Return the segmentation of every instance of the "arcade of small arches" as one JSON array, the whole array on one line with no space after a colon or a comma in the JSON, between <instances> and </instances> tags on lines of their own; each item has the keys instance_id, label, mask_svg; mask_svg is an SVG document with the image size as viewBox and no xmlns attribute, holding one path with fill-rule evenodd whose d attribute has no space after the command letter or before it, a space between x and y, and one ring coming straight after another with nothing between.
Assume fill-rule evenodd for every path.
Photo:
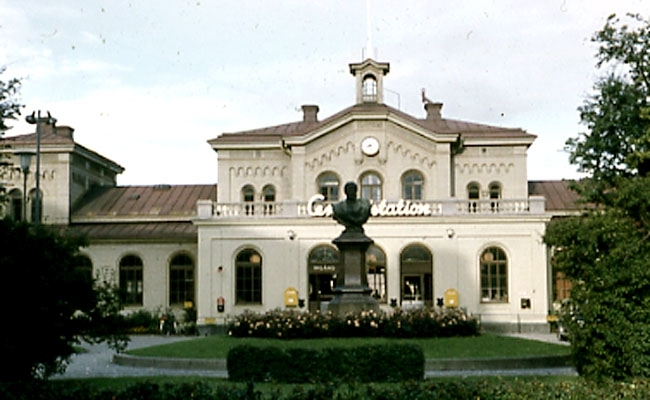
<instances>
[{"instance_id":1,"label":"arcade of small arches","mask_svg":"<svg viewBox=\"0 0 650 400\"><path fill-rule=\"evenodd\" d=\"M358 183L361 198L365 198L375 202L381 201L384 197L383 177L376 171L366 171L359 176ZM424 175L416 170L408 170L401 176L401 199L406 200L424 200L424 190L425 182ZM327 171L320 174L316 180L317 192L323 196L325 202L335 202L340 200L342 182L337 173L331 171ZM498 182L489 183L487 190L483 190L478 182L472 181L466 187L466 195L470 202L485 199L496 201L502 198L502 185ZM254 186L246 183L241 190L241 201L245 203L256 202L257 194ZM262 202L276 202L276 188L269 184L263 187L260 196ZM475 210L478 203L474 203L473 207Z\"/></svg>"}]
</instances>

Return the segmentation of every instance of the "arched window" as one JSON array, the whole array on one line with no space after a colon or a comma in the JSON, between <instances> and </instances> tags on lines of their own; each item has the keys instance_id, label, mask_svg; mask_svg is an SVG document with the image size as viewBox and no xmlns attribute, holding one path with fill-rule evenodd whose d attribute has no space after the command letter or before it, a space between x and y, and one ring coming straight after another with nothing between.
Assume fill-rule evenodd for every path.
<instances>
[{"instance_id":1,"label":"arched window","mask_svg":"<svg viewBox=\"0 0 650 400\"><path fill-rule=\"evenodd\" d=\"M133 255L129 255L122 257L119 263L119 284L122 301L125 306L141 306L143 303L143 263L140 257Z\"/></svg>"},{"instance_id":2,"label":"arched window","mask_svg":"<svg viewBox=\"0 0 650 400\"><path fill-rule=\"evenodd\" d=\"M376 173L370 172L365 174L361 178L361 190L360 197L377 202L381 201L382 197L382 180Z\"/></svg>"},{"instance_id":3,"label":"arched window","mask_svg":"<svg viewBox=\"0 0 650 400\"><path fill-rule=\"evenodd\" d=\"M262 191L263 193L263 201L266 202L275 202L276 198L276 193L275 189L273 185L265 185Z\"/></svg>"},{"instance_id":4,"label":"arched window","mask_svg":"<svg viewBox=\"0 0 650 400\"><path fill-rule=\"evenodd\" d=\"M320 245L310 251L308 261L309 287L309 311L326 311L321 309L326 306L333 296L333 290L336 286L336 281L339 264L339 251L330 245Z\"/></svg>"},{"instance_id":5,"label":"arched window","mask_svg":"<svg viewBox=\"0 0 650 400\"><path fill-rule=\"evenodd\" d=\"M23 195L21 191L17 189L14 189L9 192L8 197L9 199L9 203L8 207L9 215L12 219L16 221L20 221L24 219L24 215L23 204Z\"/></svg>"},{"instance_id":6,"label":"arched window","mask_svg":"<svg viewBox=\"0 0 650 400\"><path fill-rule=\"evenodd\" d=\"M178 254L173 257L170 262L169 295L169 302L170 306L181 306L185 308L190 308L194 307L195 297L195 270L193 258L186 254Z\"/></svg>"},{"instance_id":7,"label":"arched window","mask_svg":"<svg viewBox=\"0 0 650 400\"><path fill-rule=\"evenodd\" d=\"M371 294L379 303L387 303L386 261L386 257L384 251L373 243L368 249L366 253L366 260L368 283L369 286L372 291Z\"/></svg>"},{"instance_id":8,"label":"arched window","mask_svg":"<svg viewBox=\"0 0 650 400\"><path fill-rule=\"evenodd\" d=\"M491 202L490 201L491 206L491 210L494 212L498 212L499 210L499 201L501 198L501 185L498 183L493 182L489 186L489 195Z\"/></svg>"},{"instance_id":9,"label":"arched window","mask_svg":"<svg viewBox=\"0 0 650 400\"><path fill-rule=\"evenodd\" d=\"M478 203L480 198L480 187L478 183L474 182L467 185L467 196L469 200L468 206L468 210L470 213L474 213L478 211L479 207Z\"/></svg>"},{"instance_id":10,"label":"arched window","mask_svg":"<svg viewBox=\"0 0 650 400\"><path fill-rule=\"evenodd\" d=\"M423 188L424 180L421 174L417 171L409 171L403 175L402 181L403 191L403 199L408 200L423 200Z\"/></svg>"},{"instance_id":11,"label":"arched window","mask_svg":"<svg viewBox=\"0 0 650 400\"><path fill-rule=\"evenodd\" d=\"M274 204L273 204L276 200L276 191L274 185L267 185L262 188L263 201L270 204L264 204L264 214L269 215L274 213Z\"/></svg>"},{"instance_id":12,"label":"arched window","mask_svg":"<svg viewBox=\"0 0 650 400\"><path fill-rule=\"evenodd\" d=\"M410 245L403 250L400 256L401 280L402 287L401 292L401 301L402 307L417 306L433 306L433 260L431 252L425 247L421 245Z\"/></svg>"},{"instance_id":13,"label":"arched window","mask_svg":"<svg viewBox=\"0 0 650 400\"><path fill-rule=\"evenodd\" d=\"M262 259L260 254L256 251L252 249L245 249L238 253L235 260L236 280L236 304L262 304Z\"/></svg>"},{"instance_id":14,"label":"arched window","mask_svg":"<svg viewBox=\"0 0 650 400\"><path fill-rule=\"evenodd\" d=\"M251 185L247 185L242 188L242 200L245 204L244 207L245 211L245 215L254 215L254 210L255 192L255 188Z\"/></svg>"},{"instance_id":15,"label":"arched window","mask_svg":"<svg viewBox=\"0 0 650 400\"><path fill-rule=\"evenodd\" d=\"M93 267L91 259L85 255L79 254L74 257L74 261L75 269L81 276L84 282L88 282L93 283Z\"/></svg>"},{"instance_id":16,"label":"arched window","mask_svg":"<svg viewBox=\"0 0 650 400\"><path fill-rule=\"evenodd\" d=\"M331 172L325 172L319 176L318 181L318 192L325 197L324 201L335 202L339 200L339 192L340 182L338 176Z\"/></svg>"},{"instance_id":17,"label":"arched window","mask_svg":"<svg viewBox=\"0 0 650 400\"><path fill-rule=\"evenodd\" d=\"M490 247L483 251L480 257L481 293L481 301L485 303L492 302L508 302L508 266L506 254L500 247Z\"/></svg>"},{"instance_id":18,"label":"arched window","mask_svg":"<svg viewBox=\"0 0 650 400\"><path fill-rule=\"evenodd\" d=\"M377 81L374 75L370 74L366 74L363 79L362 85L363 101L377 101Z\"/></svg>"}]
</instances>

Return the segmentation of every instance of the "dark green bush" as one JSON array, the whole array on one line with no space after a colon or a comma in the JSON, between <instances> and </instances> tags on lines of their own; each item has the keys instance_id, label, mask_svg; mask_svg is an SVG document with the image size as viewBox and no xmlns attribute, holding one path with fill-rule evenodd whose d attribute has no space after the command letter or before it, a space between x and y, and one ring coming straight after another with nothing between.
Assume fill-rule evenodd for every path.
<instances>
[{"instance_id":1,"label":"dark green bush","mask_svg":"<svg viewBox=\"0 0 650 400\"><path fill-rule=\"evenodd\" d=\"M159 328L160 314L144 309L140 309L138 310L124 315L124 323L128 331L132 333L145 333L150 334L155 333L159 333Z\"/></svg>"},{"instance_id":2,"label":"dark green bush","mask_svg":"<svg viewBox=\"0 0 650 400\"><path fill-rule=\"evenodd\" d=\"M479 320L460 309L427 308L418 310L408 311L397 309L390 314L363 311L357 314L349 314L341 318L329 313L274 310L263 314L245 312L237 316L233 322L229 324L228 331L231 336L289 339L300 338L304 339L330 337L386 337L409 338L465 336L478 335L480 327Z\"/></svg>"},{"instance_id":3,"label":"dark green bush","mask_svg":"<svg viewBox=\"0 0 650 400\"><path fill-rule=\"evenodd\" d=\"M204 400L309 400L351 399L362 400L427 399L436 400L480 400L539 400L612 399L645 400L650 398L650 380L636 380L626 383L609 381L601 384L577 378L542 381L537 380L505 379L475 379L458 377L441 380L413 381L390 384L378 383L329 383L310 385L257 385L252 382L242 383L223 382L213 383L203 381L159 384L147 380L118 388L102 389L80 381L49 381L15 384L0 384L0 398L10 400L127 400L179 400L183 399Z\"/></svg>"},{"instance_id":4,"label":"dark green bush","mask_svg":"<svg viewBox=\"0 0 650 400\"><path fill-rule=\"evenodd\" d=\"M274 347L259 347L247 345L236 346L228 352L227 363L229 379L233 381L275 382L292 383L346 381L351 382L395 382L409 380L421 380L424 376L425 359L421 348L415 345L401 344L389 344L385 345L365 346L347 348L329 348L318 350L307 348L297 348L285 350Z\"/></svg>"}]
</instances>

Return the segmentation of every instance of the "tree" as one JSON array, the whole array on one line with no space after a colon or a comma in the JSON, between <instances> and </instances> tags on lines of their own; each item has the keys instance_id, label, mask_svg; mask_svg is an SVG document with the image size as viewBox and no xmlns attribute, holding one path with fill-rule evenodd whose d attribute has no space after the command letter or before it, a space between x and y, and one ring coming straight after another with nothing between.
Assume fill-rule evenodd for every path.
<instances>
[{"instance_id":1,"label":"tree","mask_svg":"<svg viewBox=\"0 0 650 400\"><path fill-rule=\"evenodd\" d=\"M26 223L0 219L0 241L2 248L0 255L4 286L0 293L0 299L5 307L3 312L4 322L0 335L0 352L5 367L0 379L5 381L28 380L33 378L46 377L64 370L67 361L74 352L74 347L82 338L92 342L108 340L110 345L117 350L123 349L128 339L119 333L119 306L116 307L117 291L108 286L96 286L88 273L78 268L75 262L80 246L87 244L84 239L60 234L45 226L31 226Z\"/></svg>"},{"instance_id":2,"label":"tree","mask_svg":"<svg viewBox=\"0 0 650 400\"><path fill-rule=\"evenodd\" d=\"M23 106L18 102L17 98L21 84L20 79L14 78L6 82L0 80L0 140L4 134L11 127L6 124L7 120L15 120L20 114L20 110ZM4 182L7 170L10 166L2 153L0 153L0 216L4 215L4 207L6 202ZM0 67L0 75L5 72L6 67Z\"/></svg>"},{"instance_id":3,"label":"tree","mask_svg":"<svg viewBox=\"0 0 650 400\"><path fill-rule=\"evenodd\" d=\"M585 203L586 210L581 216L551 221L544 241L554 248L553 266L573 281L571 301L579 317L570 322L569 329L574 361L579 373L587 377L623 379L650 376L650 261L646 258L650 251L650 23L637 15L627 15L632 27L613 15L608 18L604 28L593 36L592 40L599 44L596 67L608 69L606 76L595 83L595 91L579 109L581 121L589 131L567 141L571 162L588 175L575 186Z\"/></svg>"},{"instance_id":4,"label":"tree","mask_svg":"<svg viewBox=\"0 0 650 400\"><path fill-rule=\"evenodd\" d=\"M565 147L570 152L570 161L578 166L579 171L588 174L581 191L589 201L607 202L608 189L616 186L617 179L648 175L650 171L650 20L644 20L641 16L628 14L628 18L635 28L625 24L614 14L609 17L604 28L592 37L592 41L599 43L596 68L607 68L607 73L594 85L594 92L579 109L581 122L587 127L588 131L568 140Z\"/></svg>"}]
</instances>

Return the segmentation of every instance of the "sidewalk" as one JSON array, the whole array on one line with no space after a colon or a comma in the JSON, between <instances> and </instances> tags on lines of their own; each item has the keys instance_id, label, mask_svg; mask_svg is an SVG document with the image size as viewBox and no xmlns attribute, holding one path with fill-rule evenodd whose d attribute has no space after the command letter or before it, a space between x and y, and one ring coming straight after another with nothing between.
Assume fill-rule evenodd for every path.
<instances>
[{"instance_id":1,"label":"sidewalk","mask_svg":"<svg viewBox=\"0 0 650 400\"><path fill-rule=\"evenodd\" d=\"M52 378L56 379L69 379L99 377L113 377L178 376L194 376L227 378L227 370L214 370L189 368L165 368L124 366L113 363L114 352L105 344L91 345L84 342L83 346L88 352L73 356L65 373ZM571 367L552 367L548 368L465 370L426 371L425 377L449 376L501 376L546 375L576 375L575 369ZM148 336L133 336L127 349L133 349L180 341L193 340L199 337L184 337L152 335ZM568 345L568 343L559 341L554 334L513 334L509 336L532 340L538 340L553 343Z\"/></svg>"}]
</instances>

